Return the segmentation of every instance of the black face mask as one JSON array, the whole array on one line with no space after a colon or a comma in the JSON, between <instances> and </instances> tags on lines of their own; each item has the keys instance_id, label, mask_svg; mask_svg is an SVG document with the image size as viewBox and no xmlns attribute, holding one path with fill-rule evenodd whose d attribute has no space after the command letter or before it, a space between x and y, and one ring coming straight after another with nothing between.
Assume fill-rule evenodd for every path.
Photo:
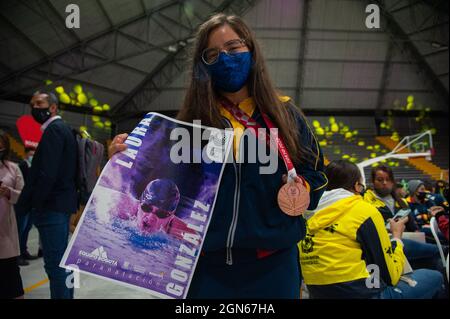
<instances>
[{"instance_id":1,"label":"black face mask","mask_svg":"<svg viewBox=\"0 0 450 319\"><path fill-rule=\"evenodd\" d=\"M51 116L51 112L50 114L49 108L44 109L34 108L33 108L31 112L31 114L35 121L41 124L44 124Z\"/></svg>"},{"instance_id":2,"label":"black face mask","mask_svg":"<svg viewBox=\"0 0 450 319\"><path fill-rule=\"evenodd\" d=\"M417 198L422 201L425 200L425 199L427 195L427 193L425 192L420 192L417 194Z\"/></svg>"}]
</instances>

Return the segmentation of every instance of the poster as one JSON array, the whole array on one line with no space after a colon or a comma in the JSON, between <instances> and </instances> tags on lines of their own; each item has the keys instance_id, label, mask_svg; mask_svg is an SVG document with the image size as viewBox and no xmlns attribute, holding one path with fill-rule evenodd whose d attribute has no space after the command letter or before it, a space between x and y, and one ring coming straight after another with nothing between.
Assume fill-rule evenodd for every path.
<instances>
[{"instance_id":1,"label":"poster","mask_svg":"<svg viewBox=\"0 0 450 319\"><path fill-rule=\"evenodd\" d=\"M214 207L222 172L232 144L232 132L177 121L156 113L148 113L130 134L125 142L128 146L126 151L114 155L104 168L83 213L82 217L64 255L60 265L67 269L75 270L139 289L161 298L186 298Z\"/></svg>"}]
</instances>

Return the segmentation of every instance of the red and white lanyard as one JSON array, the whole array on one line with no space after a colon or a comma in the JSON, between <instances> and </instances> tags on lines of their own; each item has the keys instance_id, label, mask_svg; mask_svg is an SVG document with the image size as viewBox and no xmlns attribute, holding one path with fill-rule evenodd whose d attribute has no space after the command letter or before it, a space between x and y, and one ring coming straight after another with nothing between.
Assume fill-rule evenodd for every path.
<instances>
[{"instance_id":1,"label":"red and white lanyard","mask_svg":"<svg viewBox=\"0 0 450 319\"><path fill-rule=\"evenodd\" d=\"M245 128L250 128L253 134L258 138L265 139L269 147L271 147L270 138L265 132L265 130L259 130L260 128L265 129L251 117L250 117L226 98L221 98L220 101L222 105L226 110L232 114L234 118L242 124ZM278 149L279 153L283 160L287 169L288 175L288 182L291 182L297 175L296 170L284 142L278 134L275 139ZM261 112L263 119L269 130L275 128L274 124L266 114ZM258 136L261 132L262 136Z\"/></svg>"}]
</instances>

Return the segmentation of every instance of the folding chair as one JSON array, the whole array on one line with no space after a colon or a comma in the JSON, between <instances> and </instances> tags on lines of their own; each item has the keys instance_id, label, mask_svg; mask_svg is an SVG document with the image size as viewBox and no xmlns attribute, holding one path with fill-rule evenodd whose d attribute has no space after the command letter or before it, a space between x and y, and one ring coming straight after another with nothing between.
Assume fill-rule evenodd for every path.
<instances>
[{"instance_id":1,"label":"folding chair","mask_svg":"<svg viewBox=\"0 0 450 319\"><path fill-rule=\"evenodd\" d=\"M430 227L434 238L438 247L442 262L442 263L445 269L447 263L444 254L443 250L438 234L440 231L438 225L437 219L434 217L432 217L430 221Z\"/></svg>"}]
</instances>

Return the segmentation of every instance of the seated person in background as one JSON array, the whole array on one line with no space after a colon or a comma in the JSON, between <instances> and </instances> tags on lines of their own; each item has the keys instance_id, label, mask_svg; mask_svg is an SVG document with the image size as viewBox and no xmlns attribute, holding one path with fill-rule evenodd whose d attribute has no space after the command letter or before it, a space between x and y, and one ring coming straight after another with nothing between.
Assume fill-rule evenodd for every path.
<instances>
[{"instance_id":1,"label":"seated person in background","mask_svg":"<svg viewBox=\"0 0 450 319\"><path fill-rule=\"evenodd\" d=\"M438 194L442 195L446 200L448 203L449 199L448 198L449 184L443 180L438 180L435 184L435 193Z\"/></svg>"},{"instance_id":2,"label":"seated person in background","mask_svg":"<svg viewBox=\"0 0 450 319\"><path fill-rule=\"evenodd\" d=\"M371 178L374 189L373 191L369 189L364 193L364 199L378 209L386 222L396 214L401 209L408 209L409 207L408 202L403 198L398 196L398 192L394 189L395 181L393 172L391 168L384 166L379 166L372 169ZM412 232L420 230L415 220L415 216L411 213L408 217L408 220L406 224L406 231Z\"/></svg>"},{"instance_id":3,"label":"seated person in background","mask_svg":"<svg viewBox=\"0 0 450 319\"><path fill-rule=\"evenodd\" d=\"M433 197L430 193L426 191L425 186L423 182L419 180L412 180L408 182L409 197L407 199L410 208L415 217L415 218L420 230L426 234L427 241L434 242L434 237L433 237L429 226L429 222L432 216L441 213L445 212L445 208L442 202L440 206L431 198ZM444 236L441 234L439 234L440 239L445 240Z\"/></svg>"},{"instance_id":4,"label":"seated person in background","mask_svg":"<svg viewBox=\"0 0 450 319\"><path fill-rule=\"evenodd\" d=\"M404 199L406 203L406 199L408 195L407 189L405 189L404 185L400 183L398 183L395 185L394 194L393 196L400 199Z\"/></svg>"},{"instance_id":5,"label":"seated person in background","mask_svg":"<svg viewBox=\"0 0 450 319\"><path fill-rule=\"evenodd\" d=\"M407 219L391 220L390 225L393 237L392 242L387 232L383 218L376 208L365 201L361 195L364 189L361 174L357 166L349 162L340 160L331 162L325 170L329 183L313 215L307 221L307 234L304 240L299 243L300 259L304 279L312 298L376 298L393 299L434 298L442 291L443 277L438 271L423 269L416 270L408 276L408 281L400 280L406 260L403 251L403 244L401 238ZM368 267L374 270L372 279Z\"/></svg>"},{"instance_id":6,"label":"seated person in background","mask_svg":"<svg viewBox=\"0 0 450 319\"><path fill-rule=\"evenodd\" d=\"M394 174L391 168L384 166L379 166L372 169L371 178L374 190L367 190L364 194L364 199L378 210L382 215L386 224L402 209L410 209L406 199L399 196L398 191L394 189L395 181ZM439 251L437 245L433 244L423 243L409 239L403 239L404 247L404 252L408 260L413 268L426 268L442 270ZM406 227L406 231L411 232L418 232L419 229L416 223L414 214L410 213L407 218ZM399 185L403 190L403 185L399 184Z\"/></svg>"},{"instance_id":7,"label":"seated person in background","mask_svg":"<svg viewBox=\"0 0 450 319\"><path fill-rule=\"evenodd\" d=\"M427 196L426 196L428 200L431 200L436 206L440 206L448 213L449 209L449 205L447 200L441 193L437 191L437 184L433 185L434 184L430 181L424 181L424 184L426 192L428 192Z\"/></svg>"},{"instance_id":8,"label":"seated person in background","mask_svg":"<svg viewBox=\"0 0 450 319\"><path fill-rule=\"evenodd\" d=\"M432 211L431 214L437 219L438 223L439 229L443 235L446 239L448 245L449 237L449 216L448 212L444 212L442 211L438 212Z\"/></svg>"},{"instance_id":9,"label":"seated person in background","mask_svg":"<svg viewBox=\"0 0 450 319\"><path fill-rule=\"evenodd\" d=\"M435 217L438 222L439 229L443 235L446 239L448 244L449 238L448 224L449 220L449 204L447 199L443 196L444 192L446 186L444 181L437 181L434 185L429 181L424 181L425 189L431 193L426 197L430 200L433 201L435 205L443 208L445 210L439 209L435 209L430 211L431 216Z\"/></svg>"}]
</instances>

